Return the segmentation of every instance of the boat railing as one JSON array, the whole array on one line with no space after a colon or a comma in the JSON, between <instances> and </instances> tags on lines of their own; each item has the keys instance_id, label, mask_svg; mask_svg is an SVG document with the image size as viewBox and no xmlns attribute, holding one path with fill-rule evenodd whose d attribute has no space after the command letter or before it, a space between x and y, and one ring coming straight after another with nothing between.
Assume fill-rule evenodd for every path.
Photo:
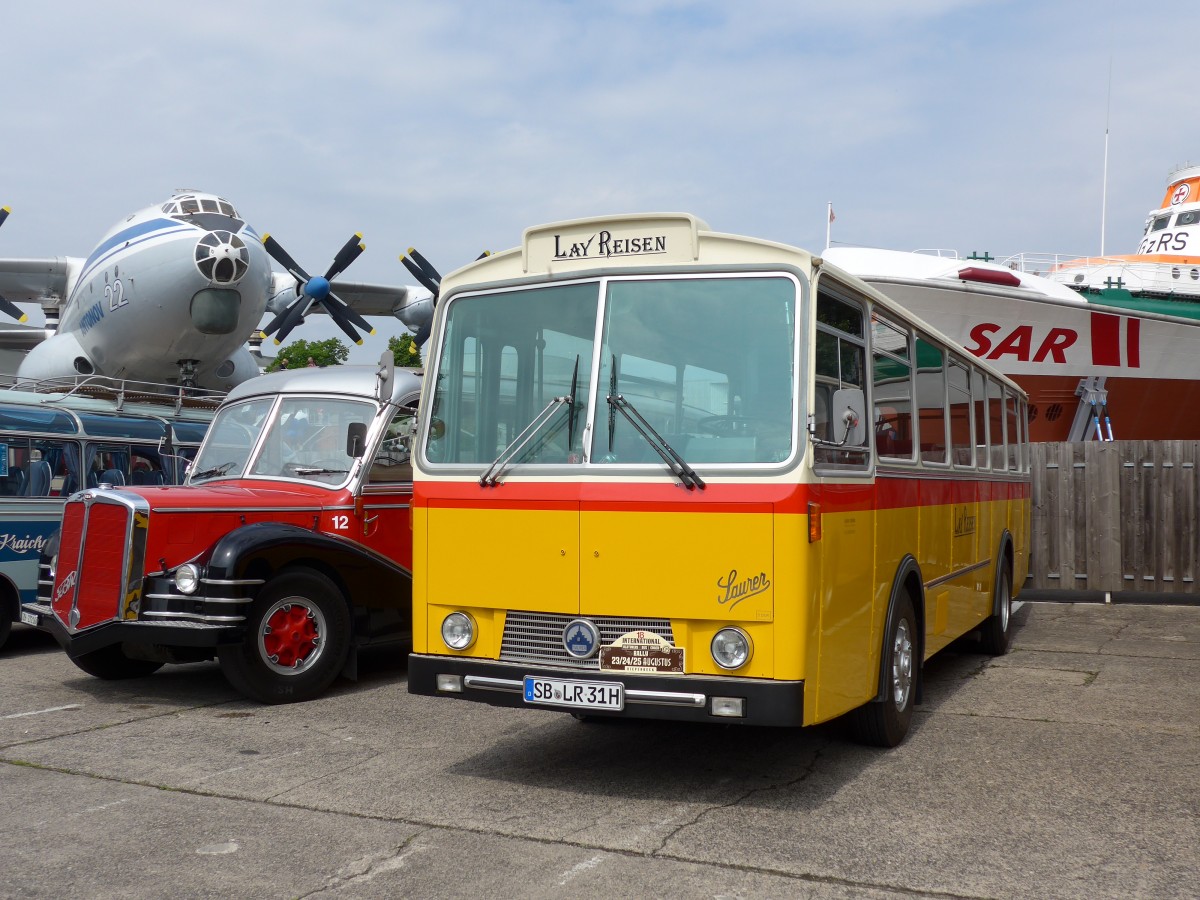
<instances>
[{"instance_id":1,"label":"boat railing","mask_svg":"<svg viewBox=\"0 0 1200 900\"><path fill-rule=\"evenodd\" d=\"M62 377L38 379L0 373L0 391L14 391L46 395L45 402L49 404L60 403L68 405L74 397L112 402L118 412L128 403L139 403L173 408L176 415L185 409L214 411L225 397L224 393L207 389L168 384L113 378L99 375Z\"/></svg>"}]
</instances>

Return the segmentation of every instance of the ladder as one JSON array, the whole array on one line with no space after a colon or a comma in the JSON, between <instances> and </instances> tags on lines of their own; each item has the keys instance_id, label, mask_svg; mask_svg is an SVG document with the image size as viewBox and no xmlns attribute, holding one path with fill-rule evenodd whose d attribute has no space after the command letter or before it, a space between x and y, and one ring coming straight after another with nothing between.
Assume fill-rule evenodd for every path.
<instances>
[{"instance_id":1,"label":"ladder","mask_svg":"<svg viewBox=\"0 0 1200 900\"><path fill-rule=\"evenodd\" d=\"M1104 386L1106 380L1104 376L1089 376L1081 379L1075 393L1080 399L1068 437L1068 441L1114 441L1111 420L1107 405L1107 392Z\"/></svg>"}]
</instances>

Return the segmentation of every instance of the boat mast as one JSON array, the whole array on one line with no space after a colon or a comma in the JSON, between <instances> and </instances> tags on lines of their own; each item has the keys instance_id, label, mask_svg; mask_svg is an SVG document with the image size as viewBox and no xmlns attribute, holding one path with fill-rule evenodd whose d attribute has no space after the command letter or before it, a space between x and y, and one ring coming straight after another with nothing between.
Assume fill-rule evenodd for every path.
<instances>
[{"instance_id":1,"label":"boat mast","mask_svg":"<svg viewBox=\"0 0 1200 900\"><path fill-rule=\"evenodd\" d=\"M1106 220L1108 156L1111 107L1112 58L1111 52L1108 76L1108 84L1106 104L1106 124L1104 140L1104 155L1102 185L1102 199L1100 245L1100 257L1105 256L1105 242Z\"/></svg>"},{"instance_id":2,"label":"boat mast","mask_svg":"<svg viewBox=\"0 0 1200 900\"><path fill-rule=\"evenodd\" d=\"M1109 52L1109 93L1104 102L1104 173L1102 185L1100 185L1100 256L1104 257L1104 245L1105 219L1108 215L1109 207L1109 123L1112 117L1112 53Z\"/></svg>"}]
</instances>

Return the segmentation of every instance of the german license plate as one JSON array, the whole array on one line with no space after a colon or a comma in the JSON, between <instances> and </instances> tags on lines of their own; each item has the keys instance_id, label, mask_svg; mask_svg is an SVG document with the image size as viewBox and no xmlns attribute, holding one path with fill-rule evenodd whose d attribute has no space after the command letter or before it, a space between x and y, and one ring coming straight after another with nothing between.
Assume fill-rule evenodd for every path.
<instances>
[{"instance_id":1,"label":"german license plate","mask_svg":"<svg viewBox=\"0 0 1200 900\"><path fill-rule=\"evenodd\" d=\"M525 703L560 706L573 708L621 711L624 705L624 687L621 683L580 681L536 676L525 676L523 684Z\"/></svg>"},{"instance_id":2,"label":"german license plate","mask_svg":"<svg viewBox=\"0 0 1200 900\"><path fill-rule=\"evenodd\" d=\"M20 610L20 621L26 625L37 626L39 625L39 618L36 614Z\"/></svg>"}]
</instances>

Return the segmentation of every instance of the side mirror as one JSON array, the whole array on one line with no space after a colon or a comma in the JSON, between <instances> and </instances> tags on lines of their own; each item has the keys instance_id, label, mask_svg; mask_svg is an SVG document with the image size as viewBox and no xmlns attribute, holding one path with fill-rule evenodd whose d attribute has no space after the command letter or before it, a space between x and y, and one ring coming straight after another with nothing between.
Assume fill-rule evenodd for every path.
<instances>
[{"instance_id":1,"label":"side mirror","mask_svg":"<svg viewBox=\"0 0 1200 900\"><path fill-rule=\"evenodd\" d=\"M865 443L866 431L864 422L865 414L865 399L863 391L858 388L841 388L834 392L831 408L831 412L835 422L840 423L840 437L835 431L835 437L839 437L838 444L848 446L861 446Z\"/></svg>"},{"instance_id":2,"label":"side mirror","mask_svg":"<svg viewBox=\"0 0 1200 900\"><path fill-rule=\"evenodd\" d=\"M351 422L347 428L346 455L352 458L357 458L361 456L364 450L367 430L367 424L359 422Z\"/></svg>"}]
</instances>

